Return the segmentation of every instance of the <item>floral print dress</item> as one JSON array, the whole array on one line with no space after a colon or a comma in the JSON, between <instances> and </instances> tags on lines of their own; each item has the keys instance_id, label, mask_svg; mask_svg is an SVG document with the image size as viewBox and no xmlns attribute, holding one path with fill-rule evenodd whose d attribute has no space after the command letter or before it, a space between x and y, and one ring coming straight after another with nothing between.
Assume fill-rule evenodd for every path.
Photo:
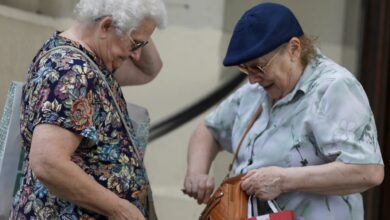
<instances>
[{"instance_id":1,"label":"floral print dress","mask_svg":"<svg viewBox=\"0 0 390 220\"><path fill-rule=\"evenodd\" d=\"M62 127L82 137L82 141L71 158L79 167L101 185L115 193L120 197L129 201L139 208L147 218L148 208L148 202L147 191L149 184L146 172L142 164L137 159L133 146L136 145L142 159L146 144L136 139L134 145L129 139L113 102L115 98L126 118L128 125L132 126L126 107L126 103L119 85L98 57L80 45L68 39L61 37L57 31L43 46L34 59L27 75L27 81L23 90L21 121L21 129L23 141L23 146L26 151L23 182L15 198L10 219L106 219L104 217L77 206L54 195L36 178L29 165L29 154L33 131L38 124L50 124ZM96 63L105 76L108 83L115 96L111 97L103 80L93 69L88 60L78 52L74 50L63 48L53 51L33 65L36 60L46 51L61 45L73 46L83 51Z\"/></svg>"}]
</instances>

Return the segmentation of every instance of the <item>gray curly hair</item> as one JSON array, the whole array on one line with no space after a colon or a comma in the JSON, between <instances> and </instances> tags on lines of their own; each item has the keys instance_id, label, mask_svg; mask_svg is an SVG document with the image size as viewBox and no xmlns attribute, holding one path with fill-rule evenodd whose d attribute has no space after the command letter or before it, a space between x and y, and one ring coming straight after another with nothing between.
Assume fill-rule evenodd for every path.
<instances>
[{"instance_id":1,"label":"gray curly hair","mask_svg":"<svg viewBox=\"0 0 390 220\"><path fill-rule=\"evenodd\" d=\"M167 21L167 15L165 5L162 0L80 0L76 6L74 12L77 20L85 24L90 24L103 17L107 16L111 16L116 27L123 33L130 32L135 29L141 20L148 18L153 19L158 28L165 28Z\"/></svg>"}]
</instances>

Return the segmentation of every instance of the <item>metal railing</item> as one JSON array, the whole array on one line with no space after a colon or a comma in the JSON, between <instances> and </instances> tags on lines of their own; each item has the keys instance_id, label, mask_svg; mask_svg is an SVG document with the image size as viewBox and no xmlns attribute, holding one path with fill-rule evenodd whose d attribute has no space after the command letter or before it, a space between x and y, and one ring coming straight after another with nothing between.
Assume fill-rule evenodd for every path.
<instances>
[{"instance_id":1,"label":"metal railing","mask_svg":"<svg viewBox=\"0 0 390 220\"><path fill-rule=\"evenodd\" d=\"M208 109L220 101L227 96L243 82L246 77L246 75L242 73L237 73L232 77L227 80L214 90L196 102L173 115L154 124L152 124L150 132L149 142L153 141L177 128L194 118L201 114Z\"/></svg>"}]
</instances>

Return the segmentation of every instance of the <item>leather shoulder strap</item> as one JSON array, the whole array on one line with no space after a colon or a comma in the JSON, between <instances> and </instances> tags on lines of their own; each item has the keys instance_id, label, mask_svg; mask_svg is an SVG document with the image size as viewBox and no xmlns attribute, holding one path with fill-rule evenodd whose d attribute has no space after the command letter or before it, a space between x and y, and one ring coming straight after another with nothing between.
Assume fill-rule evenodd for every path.
<instances>
[{"instance_id":1,"label":"leather shoulder strap","mask_svg":"<svg viewBox=\"0 0 390 220\"><path fill-rule=\"evenodd\" d=\"M239 151L241 147L242 143L246 136L249 131L259 116L262 112L262 106L260 103L260 105L257 109L255 113L249 123L240 141L237 146L235 153L231 162L228 169L228 173L225 179L229 178L231 172L233 167L234 162L237 158Z\"/></svg>"}]
</instances>

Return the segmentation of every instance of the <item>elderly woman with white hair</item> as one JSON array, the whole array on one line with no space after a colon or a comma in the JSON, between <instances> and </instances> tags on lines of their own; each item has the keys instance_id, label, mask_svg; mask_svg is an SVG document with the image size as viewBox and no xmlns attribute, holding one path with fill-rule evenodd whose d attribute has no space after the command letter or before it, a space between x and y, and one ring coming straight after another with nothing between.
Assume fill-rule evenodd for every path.
<instances>
[{"instance_id":1,"label":"elderly woman with white hair","mask_svg":"<svg viewBox=\"0 0 390 220\"><path fill-rule=\"evenodd\" d=\"M150 186L143 162L144 148L133 135L131 122L120 86L145 84L155 78L162 66L159 54L151 38L152 34L156 27L163 27L166 22L166 10L162 0L81 0L75 7L76 20L74 24L64 32L56 32L42 47L33 60L26 77L27 81L23 89L21 116L21 132L23 140L23 146L26 151L24 178L16 197L10 215L10 219L150 219L155 208L151 206Z\"/></svg>"}]
</instances>

